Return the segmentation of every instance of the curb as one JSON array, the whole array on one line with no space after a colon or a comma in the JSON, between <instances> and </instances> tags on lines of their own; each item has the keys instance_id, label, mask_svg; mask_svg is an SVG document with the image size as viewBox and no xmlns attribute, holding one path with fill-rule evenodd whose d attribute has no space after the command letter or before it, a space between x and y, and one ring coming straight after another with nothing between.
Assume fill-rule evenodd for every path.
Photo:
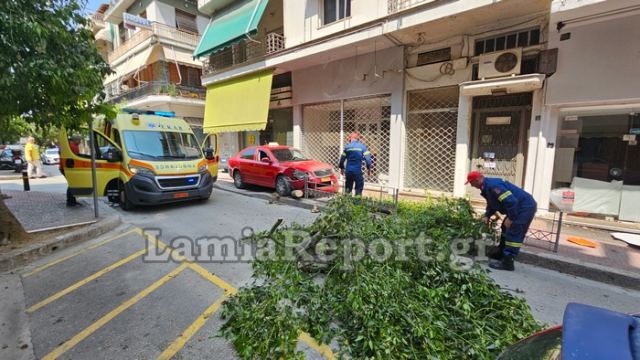
<instances>
[{"instance_id":1,"label":"curb","mask_svg":"<svg viewBox=\"0 0 640 360\"><path fill-rule=\"evenodd\" d=\"M259 198L267 201L271 201L271 196L267 194L261 193L249 193L243 190L228 188L230 187L221 186L216 183L213 186L217 189L228 192L236 194L253 198ZM309 210L313 209L314 205L313 200L295 199L287 197L288 198L280 198L279 203L281 205L286 205L300 208L304 209ZM325 204L321 203L317 203L317 208L321 210L321 211L325 208Z\"/></svg>"},{"instance_id":2,"label":"curb","mask_svg":"<svg viewBox=\"0 0 640 360\"><path fill-rule=\"evenodd\" d=\"M117 215L113 215L102 219L96 223L75 230L48 240L28 245L27 247L10 252L7 254L0 256L0 273L7 272L59 250L66 248L74 244L100 236L110 231L121 224L121 218Z\"/></svg>"},{"instance_id":3,"label":"curb","mask_svg":"<svg viewBox=\"0 0 640 360\"><path fill-rule=\"evenodd\" d=\"M625 288L640 290L640 274L635 273L610 267L586 262L549 253L528 253L524 248L517 257L517 261L531 265L552 270L571 275Z\"/></svg>"}]
</instances>

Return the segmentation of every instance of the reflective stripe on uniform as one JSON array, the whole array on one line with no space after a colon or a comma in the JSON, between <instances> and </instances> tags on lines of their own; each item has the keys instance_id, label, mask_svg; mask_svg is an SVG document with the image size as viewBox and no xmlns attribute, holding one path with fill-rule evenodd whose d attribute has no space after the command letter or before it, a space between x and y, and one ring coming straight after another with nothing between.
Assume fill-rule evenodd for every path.
<instances>
[{"instance_id":1,"label":"reflective stripe on uniform","mask_svg":"<svg viewBox=\"0 0 640 360\"><path fill-rule=\"evenodd\" d=\"M356 151L360 152L363 150L359 148L349 148L345 150L348 151Z\"/></svg>"},{"instance_id":2,"label":"reflective stripe on uniform","mask_svg":"<svg viewBox=\"0 0 640 360\"><path fill-rule=\"evenodd\" d=\"M342 156L346 156L346 152L344 152L343 151Z\"/></svg>"},{"instance_id":3,"label":"reflective stripe on uniform","mask_svg":"<svg viewBox=\"0 0 640 360\"><path fill-rule=\"evenodd\" d=\"M370 155L370 153L371 152L367 151L366 152L365 151L363 155L368 156L366 155Z\"/></svg>"},{"instance_id":4,"label":"reflective stripe on uniform","mask_svg":"<svg viewBox=\"0 0 640 360\"><path fill-rule=\"evenodd\" d=\"M503 193L498 197L498 200L501 202L508 197L512 195L511 191L507 191Z\"/></svg>"},{"instance_id":5,"label":"reflective stripe on uniform","mask_svg":"<svg viewBox=\"0 0 640 360\"><path fill-rule=\"evenodd\" d=\"M511 247L519 248L522 247L522 243L514 242L505 241L505 245Z\"/></svg>"}]
</instances>

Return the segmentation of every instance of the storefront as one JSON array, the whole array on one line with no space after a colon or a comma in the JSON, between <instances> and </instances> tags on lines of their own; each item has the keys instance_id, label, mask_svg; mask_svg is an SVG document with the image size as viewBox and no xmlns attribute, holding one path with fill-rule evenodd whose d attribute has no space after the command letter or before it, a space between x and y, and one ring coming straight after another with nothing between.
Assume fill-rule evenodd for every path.
<instances>
[{"instance_id":1,"label":"storefront","mask_svg":"<svg viewBox=\"0 0 640 360\"><path fill-rule=\"evenodd\" d=\"M575 193L573 211L587 215L640 223L640 155L640 73L638 69L637 55L640 50L640 44L637 40L640 36L640 14L636 11L619 12L629 4L624 0L613 0L605 2L580 4L573 0L565 2L558 2L552 9L549 27L559 31L550 31L549 48L558 48L557 72L547 81L545 122L557 129L557 137L548 140L547 148L555 152L551 162L539 164L543 174L553 173L547 188L551 190L570 186ZM541 179L536 184L544 184L546 179Z\"/></svg>"}]
</instances>

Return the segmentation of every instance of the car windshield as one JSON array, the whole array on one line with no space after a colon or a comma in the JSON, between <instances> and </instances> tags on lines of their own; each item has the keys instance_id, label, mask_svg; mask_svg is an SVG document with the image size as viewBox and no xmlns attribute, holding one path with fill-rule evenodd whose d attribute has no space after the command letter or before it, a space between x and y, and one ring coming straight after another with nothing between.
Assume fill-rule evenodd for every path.
<instances>
[{"instance_id":1,"label":"car windshield","mask_svg":"<svg viewBox=\"0 0 640 360\"><path fill-rule=\"evenodd\" d=\"M274 156L278 161L283 162L294 161L298 161L309 160L305 156L300 150L292 148L284 148L280 149L271 149L271 151Z\"/></svg>"},{"instance_id":2,"label":"car windshield","mask_svg":"<svg viewBox=\"0 0 640 360\"><path fill-rule=\"evenodd\" d=\"M57 149L48 149L44 152L49 155L59 154L59 150Z\"/></svg>"},{"instance_id":3,"label":"car windshield","mask_svg":"<svg viewBox=\"0 0 640 360\"><path fill-rule=\"evenodd\" d=\"M194 135L189 133L175 132L147 131L124 131L123 136L124 144L128 154L132 159L147 160L174 160L197 159L203 156L200 148Z\"/></svg>"}]
</instances>

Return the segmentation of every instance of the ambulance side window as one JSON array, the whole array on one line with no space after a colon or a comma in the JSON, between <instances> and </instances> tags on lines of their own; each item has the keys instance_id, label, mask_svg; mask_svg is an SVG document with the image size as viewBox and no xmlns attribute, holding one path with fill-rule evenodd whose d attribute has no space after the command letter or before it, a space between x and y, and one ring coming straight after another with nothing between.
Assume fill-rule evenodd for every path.
<instances>
[{"instance_id":1,"label":"ambulance side window","mask_svg":"<svg viewBox=\"0 0 640 360\"><path fill-rule=\"evenodd\" d=\"M105 159L105 155L109 150L114 148L113 144L110 143L107 139L107 138L102 135L98 133L95 133L96 157L96 159L100 160L101 159Z\"/></svg>"}]
</instances>

